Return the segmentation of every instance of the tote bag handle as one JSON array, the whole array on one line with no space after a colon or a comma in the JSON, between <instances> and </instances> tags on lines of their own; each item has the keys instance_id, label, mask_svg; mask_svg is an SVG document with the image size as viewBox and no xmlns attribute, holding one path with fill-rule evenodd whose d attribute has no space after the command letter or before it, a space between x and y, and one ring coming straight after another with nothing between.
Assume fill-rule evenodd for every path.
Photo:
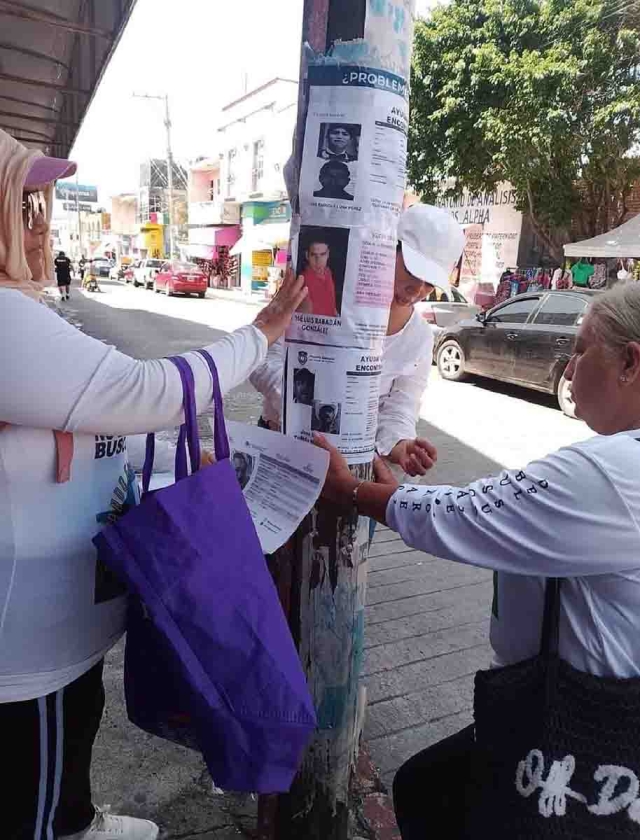
<instances>
[{"instance_id":1,"label":"tote bag handle","mask_svg":"<svg viewBox=\"0 0 640 840\"><path fill-rule=\"evenodd\" d=\"M188 445L191 464L191 473L196 472L200 466L200 447L195 398L195 389L193 373L189 364L183 356L169 357L179 370L183 388L183 407L186 421L180 428L176 450L175 473L176 482L188 475L186 445ZM212 379L212 399L214 407L214 447L216 462L228 458L230 453L223 411L223 402L216 365L210 354L205 349L198 352L208 364ZM143 495L148 492L152 472L155 450L155 434L148 434L146 442L145 462L143 469Z\"/></svg>"},{"instance_id":2,"label":"tote bag handle","mask_svg":"<svg viewBox=\"0 0 640 840\"><path fill-rule=\"evenodd\" d=\"M211 372L213 387L212 397L214 406L214 450L217 462L229 458L230 452L224 416L223 405L223 399L220 387L218 373L214 360L207 350L202 349L197 351L206 361Z\"/></svg>"},{"instance_id":3,"label":"tote bag handle","mask_svg":"<svg viewBox=\"0 0 640 840\"><path fill-rule=\"evenodd\" d=\"M180 375L183 391L183 407L185 418L185 423L181 425L177 443L175 461L175 481L180 480L188 475L186 445L188 445L192 472L196 472L200 465L200 450L196 411L194 377L188 362L182 357L170 357L170 361L174 363ZM155 434L147 435L146 443L145 460L143 468L142 483L143 495L148 493L153 466L155 451Z\"/></svg>"}]
</instances>

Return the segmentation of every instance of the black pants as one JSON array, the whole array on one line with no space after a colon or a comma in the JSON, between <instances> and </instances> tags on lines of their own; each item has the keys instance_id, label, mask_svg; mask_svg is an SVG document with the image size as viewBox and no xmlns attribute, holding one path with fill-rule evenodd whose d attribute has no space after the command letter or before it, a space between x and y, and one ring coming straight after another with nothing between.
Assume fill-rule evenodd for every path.
<instances>
[{"instance_id":1,"label":"black pants","mask_svg":"<svg viewBox=\"0 0 640 840\"><path fill-rule=\"evenodd\" d=\"M393 787L394 809L403 840L426 840L444 838L455 840L464 837L466 805L473 780L472 767L474 744L473 725L461 731L415 755L400 767L394 779Z\"/></svg>"},{"instance_id":2,"label":"black pants","mask_svg":"<svg viewBox=\"0 0 640 840\"><path fill-rule=\"evenodd\" d=\"M93 744L98 730L104 706L104 690L102 681L103 661L62 690L34 700L0 704L0 741L4 758L2 788L3 807L0 816L2 840L53 840L59 836L79 832L88 827L95 814L91 796L90 769Z\"/></svg>"}]
</instances>

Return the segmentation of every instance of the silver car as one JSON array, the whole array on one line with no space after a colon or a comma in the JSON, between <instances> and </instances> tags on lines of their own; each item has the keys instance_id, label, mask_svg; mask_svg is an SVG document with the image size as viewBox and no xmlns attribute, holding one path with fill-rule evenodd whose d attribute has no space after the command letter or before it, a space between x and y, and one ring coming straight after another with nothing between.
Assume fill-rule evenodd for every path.
<instances>
[{"instance_id":1,"label":"silver car","mask_svg":"<svg viewBox=\"0 0 640 840\"><path fill-rule=\"evenodd\" d=\"M476 314L481 311L480 307L467 301L463 295L455 288L451 287L450 291L446 292L437 288L432 291L426 300L416 304L416 309L427 322L431 324L435 340L443 330L462 320L475 318Z\"/></svg>"}]
</instances>

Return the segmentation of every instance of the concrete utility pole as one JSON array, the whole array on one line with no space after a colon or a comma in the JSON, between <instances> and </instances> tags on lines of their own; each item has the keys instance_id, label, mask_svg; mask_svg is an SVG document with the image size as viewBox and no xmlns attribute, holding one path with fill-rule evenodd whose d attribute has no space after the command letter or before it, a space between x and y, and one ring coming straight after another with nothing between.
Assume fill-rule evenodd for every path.
<instances>
[{"instance_id":1,"label":"concrete utility pole","mask_svg":"<svg viewBox=\"0 0 640 840\"><path fill-rule=\"evenodd\" d=\"M171 139L171 124L168 94L160 95L138 94L133 93L134 98L163 101L165 105L165 116L164 123L166 131L166 135L167 151L166 155L167 163L167 183L169 224L168 228L169 236L169 255L170 259L174 259L174 217L173 194L173 157Z\"/></svg>"},{"instance_id":2,"label":"concrete utility pole","mask_svg":"<svg viewBox=\"0 0 640 840\"><path fill-rule=\"evenodd\" d=\"M364 613L367 570L368 530L355 514L344 515L321 501L287 545L271 558L271 568L309 683L318 715L318 727L289 794L278 797L261 797L259 812L259 840L345 840L349 835L349 793L366 703L360 680L364 638ZM393 30L393 14L407 10L408 2L401 0L377 5L377 21L373 28L366 19L367 9L377 4L360 0L304 0L303 39L317 54L325 54L337 40L350 41L366 37L372 54ZM301 168L306 112L305 57L300 83L295 168ZM352 472L363 480L372 477L372 464L353 465ZM376 41L370 45L369 34Z\"/></svg>"},{"instance_id":3,"label":"concrete utility pole","mask_svg":"<svg viewBox=\"0 0 640 840\"><path fill-rule=\"evenodd\" d=\"M82 257L83 253L82 242L82 224L80 206L79 195L78 176L76 171L75 181L76 187L76 206L78 229L78 239L79 257Z\"/></svg>"}]
</instances>

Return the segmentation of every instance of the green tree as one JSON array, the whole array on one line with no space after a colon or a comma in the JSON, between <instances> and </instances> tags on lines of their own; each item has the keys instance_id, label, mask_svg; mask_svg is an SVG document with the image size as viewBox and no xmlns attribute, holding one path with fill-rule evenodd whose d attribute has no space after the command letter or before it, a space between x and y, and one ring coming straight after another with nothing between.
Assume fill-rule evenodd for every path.
<instances>
[{"instance_id":1,"label":"green tree","mask_svg":"<svg viewBox=\"0 0 640 840\"><path fill-rule=\"evenodd\" d=\"M516 192L518 209L529 213L534 229L556 259L562 259L562 244L601 233L620 223L627 210L626 203L634 181L640 178L640 0L454 0L433 10L429 19L417 22L413 57L411 115L409 135L409 181L427 201L446 194L458 195L465 187L473 193L494 189L499 181L510 180ZM451 183L445 192L442 186L446 179Z\"/></svg>"}]
</instances>

